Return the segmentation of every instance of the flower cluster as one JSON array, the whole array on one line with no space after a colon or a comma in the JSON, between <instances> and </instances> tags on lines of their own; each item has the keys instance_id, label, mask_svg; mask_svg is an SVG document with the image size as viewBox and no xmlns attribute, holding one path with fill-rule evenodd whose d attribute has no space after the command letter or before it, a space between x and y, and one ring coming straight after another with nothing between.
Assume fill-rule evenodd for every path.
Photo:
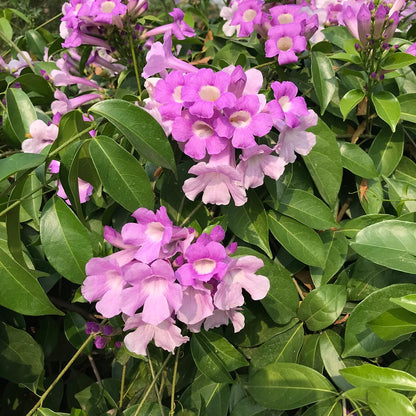
<instances>
[{"instance_id":1,"label":"flower cluster","mask_svg":"<svg viewBox=\"0 0 416 416\"><path fill-rule=\"evenodd\" d=\"M229 66L217 72L207 68L198 69L167 54L165 46L170 44L169 38L165 35L165 45L155 43L148 54L148 64L143 70L152 76L156 71L164 74L164 78L149 78L145 85L149 93L145 108L159 121L167 134L171 134L185 154L199 162L188 171L197 177L185 180L183 190L189 199L194 200L199 193L203 191L203 203L228 204L232 196L236 207L246 203L246 189L262 186L265 175L277 180L283 173L286 164L294 162L296 158L295 152L304 155L309 153L316 141L315 135L305 130L317 124L317 116L312 110L308 110L304 98L297 96L297 87L291 82L274 82L270 85L274 93L274 98L268 102L265 95L259 92L263 83L263 76L257 68L244 71L241 66ZM276 144L265 138L261 144L255 138L267 136L273 127L279 132L279 138ZM173 71L167 73L164 69L174 67ZM157 60L158 66L153 66L153 60Z\"/></svg>"},{"instance_id":2,"label":"flower cluster","mask_svg":"<svg viewBox=\"0 0 416 416\"><path fill-rule=\"evenodd\" d=\"M221 15L226 21L223 27L224 33L228 36L232 36L236 30L239 37L246 37L251 35L255 30L265 41L265 49L266 57L277 57L279 64L282 65L295 62L298 60L296 53L300 53L306 50L307 41L319 27L318 15L311 12L311 9L297 4L279 4L271 7L262 0L233 0L229 7L223 7L221 11Z\"/></svg>"},{"instance_id":3,"label":"flower cluster","mask_svg":"<svg viewBox=\"0 0 416 416\"><path fill-rule=\"evenodd\" d=\"M269 288L269 280L265 277L254 273L263 266L263 261L253 256L229 257L237 248L235 242L226 248L221 243L226 235L220 226L215 226L210 233L204 233L197 237L193 229L174 226L167 213L163 206L155 213L141 207L132 214L136 222L124 224L120 234L111 227L105 226L104 239L120 250L104 258L92 258L86 265L86 278L80 291L89 302L98 301L95 309L107 319L123 313L125 331L132 330L124 339L126 347L136 354L145 355L148 343L153 339L156 345L172 352L177 347L188 341L188 337L181 334L181 329L176 323L181 322L192 332L199 332L202 325L207 329L232 322L235 332L244 327L244 318L240 310L244 302L242 291L246 290L254 300L265 298Z\"/></svg>"},{"instance_id":4,"label":"flower cluster","mask_svg":"<svg viewBox=\"0 0 416 416\"><path fill-rule=\"evenodd\" d=\"M121 347L121 341L115 341L111 338L115 335L117 335L117 331L110 325L101 325L95 322L89 321L86 324L86 328L85 332L89 335L95 333L94 344L97 349L102 349L111 344L112 345L117 348Z\"/></svg>"}]
</instances>

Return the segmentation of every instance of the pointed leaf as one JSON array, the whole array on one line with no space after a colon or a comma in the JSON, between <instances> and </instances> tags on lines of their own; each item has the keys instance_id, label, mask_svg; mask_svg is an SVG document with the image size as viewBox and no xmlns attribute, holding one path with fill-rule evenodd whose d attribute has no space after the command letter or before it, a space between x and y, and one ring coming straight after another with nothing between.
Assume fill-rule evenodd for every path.
<instances>
[{"instance_id":1,"label":"pointed leaf","mask_svg":"<svg viewBox=\"0 0 416 416\"><path fill-rule=\"evenodd\" d=\"M343 120L346 121L345 120L352 109L357 105L364 99L365 95L365 93L360 89L355 89L348 91L342 98L339 105L340 105L340 110L343 116Z\"/></svg>"},{"instance_id":2,"label":"pointed leaf","mask_svg":"<svg viewBox=\"0 0 416 416\"><path fill-rule=\"evenodd\" d=\"M162 128L154 118L143 109L138 107L132 103L117 99L113 99L100 102L92 106L89 111L94 114L105 117L123 134L140 154L153 163L172 170L176 170L173 152L165 133Z\"/></svg>"},{"instance_id":3,"label":"pointed leaf","mask_svg":"<svg viewBox=\"0 0 416 416\"><path fill-rule=\"evenodd\" d=\"M415 314L416 314L416 294L411 294L413 295L408 295L397 298L391 298L390 301Z\"/></svg>"},{"instance_id":4,"label":"pointed leaf","mask_svg":"<svg viewBox=\"0 0 416 416\"><path fill-rule=\"evenodd\" d=\"M381 68L385 70L395 70L401 68L406 67L415 63L416 63L416 57L409 53L401 52L397 52L393 54L389 54L382 64Z\"/></svg>"},{"instance_id":5,"label":"pointed leaf","mask_svg":"<svg viewBox=\"0 0 416 416\"><path fill-rule=\"evenodd\" d=\"M343 141L339 141L338 144L340 148L341 157L343 166L351 172L360 177L365 178L373 178L378 176L378 173L370 156L362 149L356 144L350 143Z\"/></svg>"},{"instance_id":6,"label":"pointed leaf","mask_svg":"<svg viewBox=\"0 0 416 416\"><path fill-rule=\"evenodd\" d=\"M402 308L397 308L384 312L375 319L369 322L369 328L384 340L393 340L407 334L411 334L416 331L416 314L408 311Z\"/></svg>"},{"instance_id":7,"label":"pointed leaf","mask_svg":"<svg viewBox=\"0 0 416 416\"><path fill-rule=\"evenodd\" d=\"M416 416L416 411L410 400L404 395L382 387L370 387L368 390L368 404L375 416L395 416L399 415Z\"/></svg>"},{"instance_id":8,"label":"pointed leaf","mask_svg":"<svg viewBox=\"0 0 416 416\"><path fill-rule=\"evenodd\" d=\"M131 213L140 207L144 207L149 209L153 209L154 201L154 197L149 179L145 171L138 161L128 152L111 139L104 136L97 136L90 143L90 154L104 187L105 191Z\"/></svg>"},{"instance_id":9,"label":"pointed leaf","mask_svg":"<svg viewBox=\"0 0 416 416\"><path fill-rule=\"evenodd\" d=\"M401 113L400 118L404 120L416 123L416 115L414 111L416 104L416 93L407 93L409 94L404 94L397 97L400 105L401 111Z\"/></svg>"},{"instance_id":10,"label":"pointed leaf","mask_svg":"<svg viewBox=\"0 0 416 416\"><path fill-rule=\"evenodd\" d=\"M381 91L372 94L371 98L378 116L384 121L388 124L393 132L396 130L396 126L399 120L401 115L401 111L400 104L398 100L391 92L387 91Z\"/></svg>"}]
</instances>

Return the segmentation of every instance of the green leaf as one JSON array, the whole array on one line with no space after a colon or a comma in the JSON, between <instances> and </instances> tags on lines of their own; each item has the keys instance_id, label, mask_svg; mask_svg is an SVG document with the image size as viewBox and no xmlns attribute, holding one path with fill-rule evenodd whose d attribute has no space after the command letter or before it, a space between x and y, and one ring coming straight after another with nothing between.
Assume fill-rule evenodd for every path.
<instances>
[{"instance_id":1,"label":"green leaf","mask_svg":"<svg viewBox=\"0 0 416 416\"><path fill-rule=\"evenodd\" d=\"M343 349L343 339L335 332L331 330L326 330L320 335L319 342L320 354L326 370L332 380L341 390L346 391L353 387L350 383L348 383L340 373L340 370L347 368L340 355Z\"/></svg>"},{"instance_id":2,"label":"green leaf","mask_svg":"<svg viewBox=\"0 0 416 416\"><path fill-rule=\"evenodd\" d=\"M325 377L314 370L308 367L293 363L275 363L269 365L250 375L247 387L249 392L258 403L267 408L279 410L285 410L296 409L303 406L330 398L335 398L337 393L334 388Z\"/></svg>"},{"instance_id":3,"label":"green leaf","mask_svg":"<svg viewBox=\"0 0 416 416\"><path fill-rule=\"evenodd\" d=\"M117 99L113 99L97 103L90 108L90 112L106 118L126 137L136 150L148 160L163 167L176 171L176 167L173 152L165 133L157 121L148 113L144 110L129 102Z\"/></svg>"},{"instance_id":4,"label":"green leaf","mask_svg":"<svg viewBox=\"0 0 416 416\"><path fill-rule=\"evenodd\" d=\"M352 109L357 105L364 99L365 95L365 93L360 89L355 89L348 91L342 98L339 105L340 106L340 110L343 116L343 120L346 121L345 120Z\"/></svg>"},{"instance_id":5,"label":"green leaf","mask_svg":"<svg viewBox=\"0 0 416 416\"><path fill-rule=\"evenodd\" d=\"M394 70L408 66L412 64L416 63L416 57L410 54L403 52L397 52L393 54L389 54L386 58L382 63L381 68L384 70Z\"/></svg>"},{"instance_id":6,"label":"green leaf","mask_svg":"<svg viewBox=\"0 0 416 416\"><path fill-rule=\"evenodd\" d=\"M39 60L43 60L44 52L47 45L45 40L38 31L34 29L29 30L25 32L25 37L27 44L28 48Z\"/></svg>"},{"instance_id":7,"label":"green leaf","mask_svg":"<svg viewBox=\"0 0 416 416\"><path fill-rule=\"evenodd\" d=\"M49 261L56 270L70 281L80 284L85 278L85 266L88 261L93 255L92 245L87 231L73 212L61 198L55 196L47 202L42 212L40 224L40 237L45 254Z\"/></svg>"},{"instance_id":8,"label":"green leaf","mask_svg":"<svg viewBox=\"0 0 416 416\"><path fill-rule=\"evenodd\" d=\"M325 251L322 241L314 230L288 217L269 211L268 217L270 230L278 242L292 255L303 263L319 267L323 266L325 262Z\"/></svg>"},{"instance_id":9,"label":"green leaf","mask_svg":"<svg viewBox=\"0 0 416 416\"><path fill-rule=\"evenodd\" d=\"M251 364L255 369L262 368L270 364L278 362L296 362L298 355L303 343L304 333L303 324L299 322L299 324L284 332L275 336L261 345L260 347L250 350L251 360Z\"/></svg>"},{"instance_id":10,"label":"green leaf","mask_svg":"<svg viewBox=\"0 0 416 416\"><path fill-rule=\"evenodd\" d=\"M356 182L357 192L359 196L360 203L366 214L370 215L374 215L379 213L382 207L384 199L384 193L381 181L381 178L365 179L361 179L356 176Z\"/></svg>"},{"instance_id":11,"label":"green leaf","mask_svg":"<svg viewBox=\"0 0 416 416\"><path fill-rule=\"evenodd\" d=\"M45 159L45 155L40 154L22 153L16 153L6 158L0 159L0 182L12 175L18 172L35 168L43 163Z\"/></svg>"},{"instance_id":12,"label":"green leaf","mask_svg":"<svg viewBox=\"0 0 416 416\"><path fill-rule=\"evenodd\" d=\"M351 172L360 177L365 178L373 178L378 176L378 173L370 156L362 149L358 145L351 143L343 141L338 141L338 143L340 150L342 162L342 165Z\"/></svg>"},{"instance_id":13,"label":"green leaf","mask_svg":"<svg viewBox=\"0 0 416 416\"><path fill-rule=\"evenodd\" d=\"M295 219L300 222L312 228L323 230L338 226L334 219L333 214L326 204L310 193L299 189L287 189L282 195L277 209L280 213Z\"/></svg>"},{"instance_id":14,"label":"green leaf","mask_svg":"<svg viewBox=\"0 0 416 416\"><path fill-rule=\"evenodd\" d=\"M312 331L317 331L327 327L333 323L338 318L342 311L346 302L346 288L340 285L323 285L318 288L313 290L306 295L299 308L298 314L298 318L305 322L308 328Z\"/></svg>"},{"instance_id":15,"label":"green leaf","mask_svg":"<svg viewBox=\"0 0 416 416\"><path fill-rule=\"evenodd\" d=\"M390 368L381 367L369 364L364 364L360 366L346 368L340 371L344 378L353 385L357 387L382 387L407 391L416 391L416 378L413 376L403 371Z\"/></svg>"},{"instance_id":16,"label":"green leaf","mask_svg":"<svg viewBox=\"0 0 416 416\"><path fill-rule=\"evenodd\" d=\"M358 232L364 228L368 227L368 226L376 223L396 218L389 214L370 214L368 215L363 215L346 221L343 225L341 230L346 236L350 238L354 238Z\"/></svg>"},{"instance_id":17,"label":"green leaf","mask_svg":"<svg viewBox=\"0 0 416 416\"><path fill-rule=\"evenodd\" d=\"M158 403L154 402L150 402L146 401L141 408L140 412L138 416L159 416L161 415L161 411ZM136 414L137 409L139 408L140 404L139 404L128 407L123 413L123 416L137 416ZM169 410L164 406L162 406L166 415L168 414Z\"/></svg>"},{"instance_id":18,"label":"green leaf","mask_svg":"<svg viewBox=\"0 0 416 416\"><path fill-rule=\"evenodd\" d=\"M410 185L408 181L401 181L389 178L385 178L388 188L389 199L392 205L396 210L398 215L401 215L409 213L416 212L416 186Z\"/></svg>"},{"instance_id":19,"label":"green leaf","mask_svg":"<svg viewBox=\"0 0 416 416\"><path fill-rule=\"evenodd\" d=\"M0 247L0 281L2 289L0 292L0 305L22 314L35 316L53 314L63 315L59 310L54 307L31 271L25 268L13 259L4 251Z\"/></svg>"},{"instance_id":20,"label":"green leaf","mask_svg":"<svg viewBox=\"0 0 416 416\"><path fill-rule=\"evenodd\" d=\"M342 406L339 400L331 399L317 403L306 410L303 414L303 416L342 416L343 412Z\"/></svg>"},{"instance_id":21,"label":"green leaf","mask_svg":"<svg viewBox=\"0 0 416 416\"><path fill-rule=\"evenodd\" d=\"M321 115L323 115L334 94L336 87L336 79L331 60L322 52L312 50L311 57L311 62L312 82L314 86L314 89L321 107Z\"/></svg>"},{"instance_id":22,"label":"green leaf","mask_svg":"<svg viewBox=\"0 0 416 416\"><path fill-rule=\"evenodd\" d=\"M319 118L317 126L307 129L316 135L316 143L309 154L303 157L308 170L320 194L330 207L334 206L337 200L338 194L341 184L343 171L340 151L338 147L335 135L331 129Z\"/></svg>"},{"instance_id":23,"label":"green leaf","mask_svg":"<svg viewBox=\"0 0 416 416\"><path fill-rule=\"evenodd\" d=\"M29 96L31 100L34 105L49 105L54 100L53 91L49 83L42 76L31 73L26 73L16 78L15 82L19 83L24 92Z\"/></svg>"},{"instance_id":24,"label":"green leaf","mask_svg":"<svg viewBox=\"0 0 416 416\"><path fill-rule=\"evenodd\" d=\"M398 415L415 416L416 412L414 407L408 398L402 394L393 391L382 387L370 387L368 390L368 404L375 416L396 416Z\"/></svg>"},{"instance_id":25,"label":"green leaf","mask_svg":"<svg viewBox=\"0 0 416 416\"><path fill-rule=\"evenodd\" d=\"M193 335L191 341L191 350L194 361L199 370L213 381L218 382L232 382L233 380L229 372L249 364L242 355L223 337L213 332L202 331Z\"/></svg>"},{"instance_id":26,"label":"green leaf","mask_svg":"<svg viewBox=\"0 0 416 416\"><path fill-rule=\"evenodd\" d=\"M348 246L348 241L344 235L330 231L325 231L319 235L323 241L325 252L325 264L323 268L311 267L310 269L312 281L314 282L315 287L317 287L328 282L339 270L345 262L347 256Z\"/></svg>"},{"instance_id":27,"label":"green leaf","mask_svg":"<svg viewBox=\"0 0 416 416\"><path fill-rule=\"evenodd\" d=\"M251 397L247 396L240 400L236 404L232 409L230 416L279 416L282 414L277 411L271 411L265 408L254 401Z\"/></svg>"},{"instance_id":28,"label":"green leaf","mask_svg":"<svg viewBox=\"0 0 416 416\"><path fill-rule=\"evenodd\" d=\"M26 384L35 383L41 375L43 371L43 363L44 359L42 350L40 347L27 332L17 329L0 321L0 377L4 378L14 383L21 383Z\"/></svg>"},{"instance_id":29,"label":"green leaf","mask_svg":"<svg viewBox=\"0 0 416 416\"><path fill-rule=\"evenodd\" d=\"M410 294L412 295L408 295L397 298L391 298L390 301L415 314L416 314L416 295L414 294Z\"/></svg>"},{"instance_id":30,"label":"green leaf","mask_svg":"<svg viewBox=\"0 0 416 416\"><path fill-rule=\"evenodd\" d=\"M8 40L11 40L13 37L13 30L10 24L9 20L4 17L0 17L0 31L3 32L3 33Z\"/></svg>"},{"instance_id":31,"label":"green leaf","mask_svg":"<svg viewBox=\"0 0 416 416\"><path fill-rule=\"evenodd\" d=\"M414 111L416 104L416 93L407 93L409 94L404 94L397 97L397 98L399 102L401 111L400 118L403 120L411 122L416 123L416 115Z\"/></svg>"},{"instance_id":32,"label":"green leaf","mask_svg":"<svg viewBox=\"0 0 416 416\"><path fill-rule=\"evenodd\" d=\"M6 102L7 114L16 137L20 143L26 139L26 135L29 131L30 124L37 119L36 111L27 95L21 89L13 88L8 88L6 94Z\"/></svg>"},{"instance_id":33,"label":"green leaf","mask_svg":"<svg viewBox=\"0 0 416 416\"><path fill-rule=\"evenodd\" d=\"M86 320L79 314L75 312L68 312L64 319L64 329L65 335L69 342L75 349L79 349L89 336L86 332ZM92 341L84 350L85 354L90 354L92 349Z\"/></svg>"},{"instance_id":34,"label":"green leaf","mask_svg":"<svg viewBox=\"0 0 416 416\"><path fill-rule=\"evenodd\" d=\"M153 209L154 203L154 197L149 179L145 171L138 161L128 152L111 139L104 136L97 136L90 143L90 154L104 187L105 191L115 200L130 212L133 212L141 207Z\"/></svg>"},{"instance_id":35,"label":"green leaf","mask_svg":"<svg viewBox=\"0 0 416 416\"><path fill-rule=\"evenodd\" d=\"M228 226L235 235L244 241L254 245L261 249L270 257L272 256L269 245L269 232L268 219L261 200L258 197L255 192L249 192L247 203L242 206L235 206L232 202L227 206L222 207L222 211L228 218Z\"/></svg>"},{"instance_id":36,"label":"green leaf","mask_svg":"<svg viewBox=\"0 0 416 416\"><path fill-rule=\"evenodd\" d=\"M384 340L394 340L404 335L416 332L416 314L408 311L402 308L396 308L385 312L380 315L375 319L369 322L368 324L371 330Z\"/></svg>"},{"instance_id":37,"label":"green leaf","mask_svg":"<svg viewBox=\"0 0 416 416\"><path fill-rule=\"evenodd\" d=\"M309 334L304 336L304 340L303 345L298 358L298 363L303 365L314 369L320 373L322 373L324 366L321 356L319 346L320 334Z\"/></svg>"},{"instance_id":38,"label":"green leaf","mask_svg":"<svg viewBox=\"0 0 416 416\"><path fill-rule=\"evenodd\" d=\"M344 49L346 44L354 38L345 26L330 26L323 29L322 32L329 41L333 44L337 46L341 49Z\"/></svg>"},{"instance_id":39,"label":"green leaf","mask_svg":"<svg viewBox=\"0 0 416 416\"><path fill-rule=\"evenodd\" d=\"M395 131L398 122L400 118L401 114L400 104L398 100L391 92L387 91L380 91L371 95L371 99L375 107L376 112L379 117L388 124L393 132Z\"/></svg>"},{"instance_id":40,"label":"green leaf","mask_svg":"<svg viewBox=\"0 0 416 416\"><path fill-rule=\"evenodd\" d=\"M370 358L380 356L391 350L396 345L397 345L406 338L406 336L395 340L387 341L383 340L368 327L368 323L384 312L396 307L390 300L391 297L397 297L415 293L416 289L416 285L412 284L394 284L376 291L368 296L355 307L348 319L346 323L345 338L345 349L343 353L343 357L358 356Z\"/></svg>"},{"instance_id":41,"label":"green leaf","mask_svg":"<svg viewBox=\"0 0 416 416\"><path fill-rule=\"evenodd\" d=\"M388 220L368 226L357 233L354 241L350 242L350 246L360 255L375 263L397 270L409 273L415 273L416 267L416 223L397 220Z\"/></svg>"},{"instance_id":42,"label":"green leaf","mask_svg":"<svg viewBox=\"0 0 416 416\"><path fill-rule=\"evenodd\" d=\"M404 130L400 127L394 134L385 129L380 130L380 132L374 140L368 152L369 156L373 159L375 167L380 174L387 177L391 175L399 163L403 155L404 143Z\"/></svg>"},{"instance_id":43,"label":"green leaf","mask_svg":"<svg viewBox=\"0 0 416 416\"><path fill-rule=\"evenodd\" d=\"M407 182L409 185L416 186L416 164L412 160L405 156L403 156L396 168L394 172L394 178L400 181Z\"/></svg>"},{"instance_id":44,"label":"green leaf","mask_svg":"<svg viewBox=\"0 0 416 416\"><path fill-rule=\"evenodd\" d=\"M23 187L22 195L27 195L32 194L29 198L24 199L21 203L21 207L29 216L33 220L35 225L39 227L39 212L42 201L42 189L40 189L41 183L36 176L34 172L33 172L28 175L28 177ZM33 192L36 188L39 191Z\"/></svg>"}]
</instances>

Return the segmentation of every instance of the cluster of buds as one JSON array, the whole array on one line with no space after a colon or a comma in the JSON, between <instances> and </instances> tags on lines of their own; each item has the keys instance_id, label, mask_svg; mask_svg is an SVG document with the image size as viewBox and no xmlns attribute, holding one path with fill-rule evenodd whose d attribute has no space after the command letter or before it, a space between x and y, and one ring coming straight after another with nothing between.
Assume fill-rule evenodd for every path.
<instances>
[{"instance_id":1,"label":"cluster of buds","mask_svg":"<svg viewBox=\"0 0 416 416\"><path fill-rule=\"evenodd\" d=\"M101 325L95 322L89 321L86 324L86 328L85 332L89 335L91 334L95 334L94 340L94 344L97 349L103 349L109 345L114 345L115 348L121 348L121 341L115 341L111 338L118 334L116 330L110 325Z\"/></svg>"},{"instance_id":2,"label":"cluster of buds","mask_svg":"<svg viewBox=\"0 0 416 416\"><path fill-rule=\"evenodd\" d=\"M106 225L103 238L120 250L104 258L92 258L86 265L86 278L81 289L83 295L89 302L98 301L95 308L103 317L110 318L122 313L125 321L124 331L133 330L123 339L128 350L140 355L146 355L147 344L153 339L156 345L172 352L177 347L188 341L189 337L182 335L178 322L192 332L199 332L202 326L207 329L232 322L235 332L244 328L244 317L240 310L244 303L243 288L255 300L265 298L269 288L269 281L266 277L255 274L263 265L263 261L254 256L230 257L238 247L235 242L225 248L222 243L225 236L224 230L217 225L208 233L204 233L197 237L194 229L175 226L169 218L165 208L161 207L156 213L141 207L132 214L137 222L125 224L120 233Z\"/></svg>"}]
</instances>

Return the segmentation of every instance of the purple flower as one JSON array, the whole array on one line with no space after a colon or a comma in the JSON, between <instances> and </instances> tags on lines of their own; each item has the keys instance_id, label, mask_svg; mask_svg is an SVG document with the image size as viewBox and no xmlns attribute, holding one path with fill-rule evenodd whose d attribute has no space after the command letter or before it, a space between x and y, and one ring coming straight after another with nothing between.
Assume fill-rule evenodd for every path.
<instances>
[{"instance_id":1,"label":"purple flower","mask_svg":"<svg viewBox=\"0 0 416 416\"><path fill-rule=\"evenodd\" d=\"M184 102L184 107L189 109L189 111L192 115L204 118L211 118L214 114L214 109L222 110L227 107L232 107L236 101L236 96L227 90L230 82L230 75L222 71L216 72L208 68L204 68L186 78L186 82L182 89L182 99Z\"/></svg>"},{"instance_id":2,"label":"purple flower","mask_svg":"<svg viewBox=\"0 0 416 416\"><path fill-rule=\"evenodd\" d=\"M303 52L306 48L306 41L305 37L301 35L301 25L297 23L291 23L293 24L288 24L271 27L268 33L269 38L265 44L266 57L272 57L278 55L278 63L282 65L295 62L298 60L296 53Z\"/></svg>"},{"instance_id":3,"label":"purple flower","mask_svg":"<svg viewBox=\"0 0 416 416\"><path fill-rule=\"evenodd\" d=\"M202 200L205 204L210 203L220 205L229 205L231 195L236 206L240 206L245 204L247 200L246 194L242 182L241 175L237 172L235 168L229 165L224 165L208 164L204 162L200 162L190 168L189 173L197 175L197 178L190 178L185 181L182 189L186 195L190 200L194 200L199 193L203 192Z\"/></svg>"},{"instance_id":4,"label":"purple flower","mask_svg":"<svg viewBox=\"0 0 416 416\"><path fill-rule=\"evenodd\" d=\"M46 123L41 120L36 120L31 123L29 130L29 134L26 136L30 137L22 142L22 151L25 153L39 153L47 146L54 142L58 135L58 127L54 124L46 125Z\"/></svg>"},{"instance_id":5,"label":"purple flower","mask_svg":"<svg viewBox=\"0 0 416 416\"><path fill-rule=\"evenodd\" d=\"M289 4L287 5L280 5L273 7L269 10L272 18L270 23L274 26L277 25L281 25L295 23L300 23L305 21L309 19L308 14L302 11L303 7L301 5Z\"/></svg>"},{"instance_id":6,"label":"purple flower","mask_svg":"<svg viewBox=\"0 0 416 416\"><path fill-rule=\"evenodd\" d=\"M105 337L97 336L96 336L94 340L94 344L97 349L103 349L105 346L107 342L107 339Z\"/></svg>"},{"instance_id":7,"label":"purple flower","mask_svg":"<svg viewBox=\"0 0 416 416\"><path fill-rule=\"evenodd\" d=\"M87 322L86 323L86 328L85 332L88 334L94 333L98 333L100 330L100 326L98 323L89 321Z\"/></svg>"},{"instance_id":8,"label":"purple flower","mask_svg":"<svg viewBox=\"0 0 416 416\"><path fill-rule=\"evenodd\" d=\"M240 311L239 313L240 308L233 308L235 309L223 310L219 309L215 309L212 315L205 319L204 326L205 330L208 330L212 328L218 327L222 325L227 325L231 320L234 330L234 332L238 332L244 328L245 322L244 316Z\"/></svg>"},{"instance_id":9,"label":"purple flower","mask_svg":"<svg viewBox=\"0 0 416 416\"><path fill-rule=\"evenodd\" d=\"M135 329L135 330L127 335L124 340L127 349L132 352L139 355L146 355L146 349L149 342L154 338L155 345L173 353L175 348L189 341L189 337L181 335L180 328L174 325L174 321L172 318L168 318L164 321L156 325L154 325L147 323L143 320L142 314L137 314L126 319L125 323L124 330Z\"/></svg>"},{"instance_id":10,"label":"purple flower","mask_svg":"<svg viewBox=\"0 0 416 416\"><path fill-rule=\"evenodd\" d=\"M239 29L238 36L243 37L250 36L254 29L254 25L260 25L266 20L266 16L262 9L264 1L260 0L244 0L238 4L238 7L234 14L230 23L231 25L235 26L239 25Z\"/></svg>"},{"instance_id":11,"label":"purple flower","mask_svg":"<svg viewBox=\"0 0 416 416\"><path fill-rule=\"evenodd\" d=\"M158 108L159 111L162 116L170 119L174 119L180 116L183 105L183 101L181 97L181 92L182 88L185 83L185 79L183 73L179 71L171 71L165 79L160 79L156 84L154 90L154 100L161 104Z\"/></svg>"},{"instance_id":12,"label":"purple flower","mask_svg":"<svg viewBox=\"0 0 416 416\"><path fill-rule=\"evenodd\" d=\"M93 18L94 22L108 24L112 24L114 17L120 16L125 14L127 10L127 6L121 3L121 0L94 0L91 5L90 14Z\"/></svg>"}]
</instances>

